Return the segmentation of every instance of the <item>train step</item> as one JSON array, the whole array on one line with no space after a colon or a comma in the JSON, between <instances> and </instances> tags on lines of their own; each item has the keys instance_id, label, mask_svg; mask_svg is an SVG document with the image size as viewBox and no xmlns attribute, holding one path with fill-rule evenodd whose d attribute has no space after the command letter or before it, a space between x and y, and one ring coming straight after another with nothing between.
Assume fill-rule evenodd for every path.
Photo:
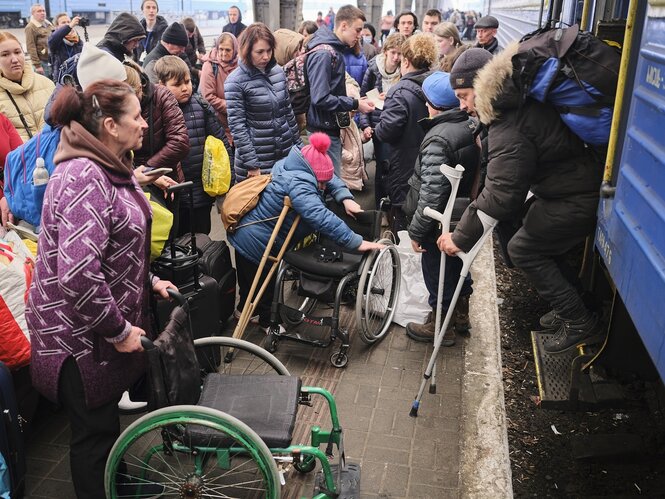
<instances>
[{"instance_id":1,"label":"train step","mask_svg":"<svg viewBox=\"0 0 665 499\"><path fill-rule=\"evenodd\" d=\"M540 405L543 409L564 410L597 410L603 408L626 406L625 390L618 384L601 377L594 369L590 363L600 349L600 345L582 347L560 354L553 355L546 352L543 345L546 340L553 337L556 333L549 331L532 331L531 336L535 362Z\"/></svg>"}]
</instances>

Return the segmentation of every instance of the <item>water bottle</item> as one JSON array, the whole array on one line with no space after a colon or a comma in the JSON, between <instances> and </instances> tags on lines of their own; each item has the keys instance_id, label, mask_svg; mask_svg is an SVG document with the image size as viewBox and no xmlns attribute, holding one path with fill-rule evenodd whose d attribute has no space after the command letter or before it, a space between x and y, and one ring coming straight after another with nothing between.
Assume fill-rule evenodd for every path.
<instances>
[{"instance_id":1,"label":"water bottle","mask_svg":"<svg viewBox=\"0 0 665 499\"><path fill-rule=\"evenodd\" d=\"M45 167L45 163L43 158L39 157L36 160L36 166L33 173L33 185L38 186L47 184L49 180L49 173Z\"/></svg>"}]
</instances>

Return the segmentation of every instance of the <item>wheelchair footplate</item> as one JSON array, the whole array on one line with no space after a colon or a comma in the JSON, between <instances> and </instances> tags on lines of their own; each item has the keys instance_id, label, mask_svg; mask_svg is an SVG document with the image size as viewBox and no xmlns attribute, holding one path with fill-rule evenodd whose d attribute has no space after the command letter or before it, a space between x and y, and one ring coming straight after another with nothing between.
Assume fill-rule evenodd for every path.
<instances>
[{"instance_id":1,"label":"wheelchair footplate","mask_svg":"<svg viewBox=\"0 0 665 499\"><path fill-rule=\"evenodd\" d=\"M338 496L333 496L342 499L358 499L360 496L360 491L361 469L360 464L347 462L345 468L341 470L341 476L338 477L339 464L331 464L331 470L333 475L337 477L338 489ZM327 492L325 485L325 479L322 469L317 473L315 482L314 495Z\"/></svg>"}]
</instances>

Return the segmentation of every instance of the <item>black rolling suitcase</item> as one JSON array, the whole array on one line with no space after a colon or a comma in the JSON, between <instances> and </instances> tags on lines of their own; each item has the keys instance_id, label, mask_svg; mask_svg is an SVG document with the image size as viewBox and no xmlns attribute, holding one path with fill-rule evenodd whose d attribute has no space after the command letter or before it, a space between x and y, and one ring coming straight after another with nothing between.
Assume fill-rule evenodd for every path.
<instances>
[{"instance_id":1,"label":"black rolling suitcase","mask_svg":"<svg viewBox=\"0 0 665 499\"><path fill-rule=\"evenodd\" d=\"M196 235L192 234L189 238L186 245L181 245L171 237L162 254L153 262L152 271L159 277L170 281L177 286L181 294L187 298L189 304L192 329L194 339L204 337L220 335L219 290L218 282L213 278L202 273L200 263L203 253L196 243ZM206 347L198 350L198 360L202 367L208 370L220 365L221 360L219 347ZM164 300L158 300L155 306L158 330L162 330L167 322L172 309L176 306L175 302ZM176 199L174 205L174 222L171 234L176 234L178 229L178 200L180 192L184 190L191 190L192 182L186 182L169 188L168 192L175 194Z\"/></svg>"},{"instance_id":2,"label":"black rolling suitcase","mask_svg":"<svg viewBox=\"0 0 665 499\"><path fill-rule=\"evenodd\" d=\"M5 497L2 493L7 491L12 499L23 497L25 485L26 464L22 428L19 419L18 408L14 390L14 386L11 372L5 364L0 361L0 409L2 413L2 423L0 427L0 452L5 465L5 470L0 465L0 496Z\"/></svg>"}]
</instances>

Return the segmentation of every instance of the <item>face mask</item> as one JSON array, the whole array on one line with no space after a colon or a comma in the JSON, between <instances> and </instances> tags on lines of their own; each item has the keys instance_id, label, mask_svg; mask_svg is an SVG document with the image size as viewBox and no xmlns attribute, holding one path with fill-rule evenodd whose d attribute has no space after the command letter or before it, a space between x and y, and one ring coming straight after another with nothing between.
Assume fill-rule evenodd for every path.
<instances>
[{"instance_id":1,"label":"face mask","mask_svg":"<svg viewBox=\"0 0 665 499\"><path fill-rule=\"evenodd\" d=\"M372 36L363 36L362 39L363 39L363 43L367 44L371 44L372 42Z\"/></svg>"}]
</instances>

